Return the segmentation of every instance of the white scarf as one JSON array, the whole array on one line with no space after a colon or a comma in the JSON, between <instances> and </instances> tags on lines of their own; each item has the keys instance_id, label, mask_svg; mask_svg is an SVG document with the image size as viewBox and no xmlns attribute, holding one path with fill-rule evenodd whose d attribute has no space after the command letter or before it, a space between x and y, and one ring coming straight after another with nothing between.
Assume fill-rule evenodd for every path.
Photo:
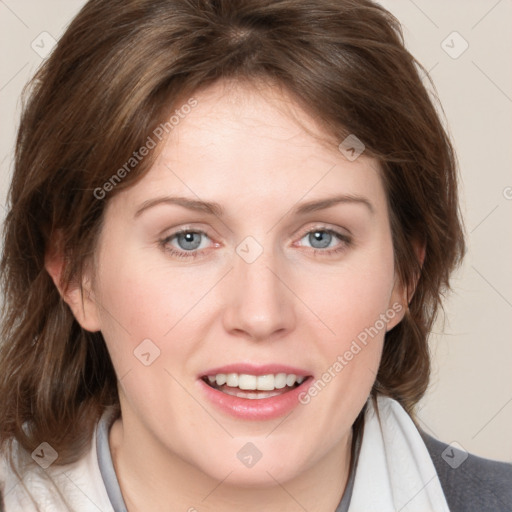
<instances>
[{"instance_id":1,"label":"white scarf","mask_svg":"<svg viewBox=\"0 0 512 512\"><path fill-rule=\"evenodd\" d=\"M364 433L361 445L349 512L450 512L435 468L426 446L411 418L397 401L387 397L377 397L380 420L376 415L372 400L368 401L365 417Z\"/></svg>"}]
</instances>

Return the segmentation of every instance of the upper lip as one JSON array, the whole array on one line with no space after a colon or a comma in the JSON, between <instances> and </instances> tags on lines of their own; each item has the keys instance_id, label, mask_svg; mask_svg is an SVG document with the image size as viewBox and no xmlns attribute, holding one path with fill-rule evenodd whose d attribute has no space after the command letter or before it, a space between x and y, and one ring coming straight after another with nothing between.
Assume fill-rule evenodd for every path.
<instances>
[{"instance_id":1,"label":"upper lip","mask_svg":"<svg viewBox=\"0 0 512 512\"><path fill-rule=\"evenodd\" d=\"M265 375L282 373L291 374L298 376L306 377L312 374L306 370L286 365L272 363L268 364L257 365L248 363L234 363L230 364L209 369L199 375L199 378L221 374L227 374L231 373L246 374L258 376Z\"/></svg>"}]
</instances>

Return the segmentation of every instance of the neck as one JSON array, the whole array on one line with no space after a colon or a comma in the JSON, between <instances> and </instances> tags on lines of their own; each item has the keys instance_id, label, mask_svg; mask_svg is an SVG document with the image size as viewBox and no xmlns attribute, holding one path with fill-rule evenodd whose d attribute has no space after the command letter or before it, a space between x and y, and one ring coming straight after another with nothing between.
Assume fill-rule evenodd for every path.
<instances>
[{"instance_id":1,"label":"neck","mask_svg":"<svg viewBox=\"0 0 512 512\"><path fill-rule=\"evenodd\" d=\"M114 423L110 431L110 447L114 465L126 506L130 512L149 510L157 512L167 510L172 503L172 509L193 512L206 512L222 510L227 512L243 510L249 512L265 511L293 512L303 510L310 512L331 512L335 510L341 499L348 480L351 454L352 431L328 454L292 478L282 482L267 472L268 480L255 486L248 484L241 485L234 480L230 472L222 479L215 479L157 442L138 428L127 428L120 417Z\"/></svg>"}]
</instances>

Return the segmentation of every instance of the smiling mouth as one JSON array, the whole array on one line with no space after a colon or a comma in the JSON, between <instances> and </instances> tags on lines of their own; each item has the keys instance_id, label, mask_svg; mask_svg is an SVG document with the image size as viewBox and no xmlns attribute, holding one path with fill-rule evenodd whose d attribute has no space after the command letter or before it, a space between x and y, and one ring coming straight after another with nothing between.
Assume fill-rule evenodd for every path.
<instances>
[{"instance_id":1,"label":"smiling mouth","mask_svg":"<svg viewBox=\"0 0 512 512\"><path fill-rule=\"evenodd\" d=\"M310 377L298 376L294 374L279 373L275 374L257 375L229 373L204 376L202 380L211 387L225 394L240 398L253 399L264 399L282 395L298 387Z\"/></svg>"}]
</instances>

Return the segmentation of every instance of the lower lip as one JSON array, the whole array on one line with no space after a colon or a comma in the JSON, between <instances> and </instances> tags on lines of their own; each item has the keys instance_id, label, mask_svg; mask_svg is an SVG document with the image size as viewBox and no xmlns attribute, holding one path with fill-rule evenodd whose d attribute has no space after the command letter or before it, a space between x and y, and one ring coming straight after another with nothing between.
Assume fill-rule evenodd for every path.
<instances>
[{"instance_id":1,"label":"lower lip","mask_svg":"<svg viewBox=\"0 0 512 512\"><path fill-rule=\"evenodd\" d=\"M258 399L253 399L241 398L224 393L210 386L200 378L199 384L209 401L225 413L238 418L248 420L268 420L281 417L292 411L300 403L298 398L300 394L306 391L312 381L312 377L308 377L298 386L285 393L273 397Z\"/></svg>"}]
</instances>

